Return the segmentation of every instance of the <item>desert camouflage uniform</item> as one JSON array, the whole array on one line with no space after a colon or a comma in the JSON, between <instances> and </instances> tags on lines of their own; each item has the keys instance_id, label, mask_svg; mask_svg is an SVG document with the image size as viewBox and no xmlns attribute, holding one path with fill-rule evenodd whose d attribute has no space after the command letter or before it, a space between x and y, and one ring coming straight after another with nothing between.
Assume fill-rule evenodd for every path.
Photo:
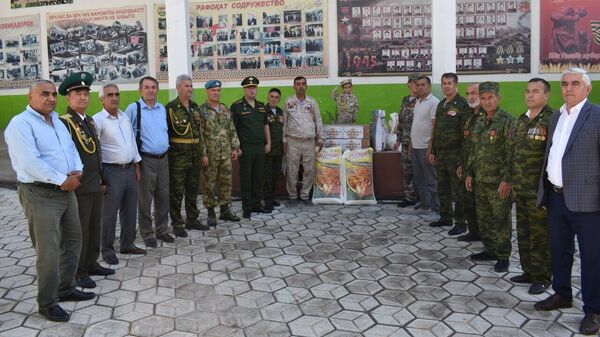
<instances>
[{"instance_id":1,"label":"desert camouflage uniform","mask_svg":"<svg viewBox=\"0 0 600 337\"><path fill-rule=\"evenodd\" d=\"M331 97L335 100L337 109L337 114L336 123L341 124L347 124L354 123L357 119L359 110L357 97L353 94L347 94L343 92L339 92L337 87L331 92Z\"/></svg>"}]
</instances>

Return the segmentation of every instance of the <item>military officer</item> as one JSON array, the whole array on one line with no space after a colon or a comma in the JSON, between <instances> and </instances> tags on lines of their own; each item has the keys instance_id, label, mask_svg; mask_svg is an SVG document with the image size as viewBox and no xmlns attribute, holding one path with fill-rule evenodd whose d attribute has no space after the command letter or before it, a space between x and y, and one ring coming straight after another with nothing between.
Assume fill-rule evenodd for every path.
<instances>
[{"instance_id":1,"label":"military officer","mask_svg":"<svg viewBox=\"0 0 600 337\"><path fill-rule=\"evenodd\" d=\"M200 128L200 117L198 105L191 99L193 87L191 76L183 74L176 77L176 88L178 96L166 105L169 137L169 146L168 154L169 166L170 216L174 234L179 237L188 237L185 229L208 230L208 226L202 225L198 219L199 213L196 202L200 180L201 158L203 151L204 143ZM184 195L186 216L185 225L181 214L181 206Z\"/></svg>"},{"instance_id":2,"label":"military officer","mask_svg":"<svg viewBox=\"0 0 600 337\"><path fill-rule=\"evenodd\" d=\"M337 114L336 123L341 124L345 124L354 123L357 119L359 110L357 97L352 93L352 87L353 87L351 79L347 79L340 82L342 90L340 93L338 85L334 88L331 94L332 99L336 102Z\"/></svg>"},{"instance_id":3,"label":"military officer","mask_svg":"<svg viewBox=\"0 0 600 337\"><path fill-rule=\"evenodd\" d=\"M268 94L268 106L266 107L269 125L269 129L271 141L271 150L266 154L265 159L264 171L262 179L262 197L264 201L266 209L272 209L280 205L274 198L274 190L276 182L281 174L283 155L283 110L278 107L281 96L281 91L277 88L271 88Z\"/></svg>"},{"instance_id":4,"label":"military officer","mask_svg":"<svg viewBox=\"0 0 600 337\"><path fill-rule=\"evenodd\" d=\"M550 92L550 85L546 80L539 78L532 78L528 83L525 94L528 111L520 116L515 124L511 133L511 147L513 151L512 171L513 175L513 188L516 205L517 233L520 261L524 273L511 278L511 281L518 283L532 283L529 289L529 294L542 294L551 282L550 258L547 225L547 211L536 206L538 183L543 164L548 132L549 121L553 111L547 104Z\"/></svg>"},{"instance_id":5,"label":"military officer","mask_svg":"<svg viewBox=\"0 0 600 337\"><path fill-rule=\"evenodd\" d=\"M79 216L82 233L82 242L81 251L77 274L77 285L83 288L95 288L97 284L88 276L93 275L111 275L115 273L114 269L105 268L99 265L97 261L100 251L100 225L103 194L106 189L102 174L100 143L97 136L95 123L91 117L86 115L86 110L89 105L89 98L90 86L93 81L93 75L87 72L77 72L66 78L59 87L58 93L66 97L68 105L66 113L60 118L69 131L83 163L83 174L81 180L81 185L75 192L77 199Z\"/></svg>"},{"instance_id":6,"label":"military officer","mask_svg":"<svg viewBox=\"0 0 600 337\"><path fill-rule=\"evenodd\" d=\"M478 118L473 130L473 146L466 169L465 185L467 190L471 191L475 185L475 195L477 207L477 213L484 250L469 257L474 261L482 261L497 260L494 269L497 272L507 272L509 264L508 260L511 249L511 227L510 210L511 200L510 196L512 179L511 172L512 153L508 145L509 135L513 122L513 116L499 108L499 87L497 82L484 82L479 85L479 93L483 115Z\"/></svg>"},{"instance_id":7,"label":"military officer","mask_svg":"<svg viewBox=\"0 0 600 337\"><path fill-rule=\"evenodd\" d=\"M201 120L201 130L205 145L202 155L202 161L204 181L204 189L203 202L208 212L208 225L214 227L217 223L214 207L220 206L220 214L219 219L229 221L239 221L240 218L233 214L230 208L232 180L232 160L237 160L240 153L240 145L232 118L228 107L220 102L222 82L216 80L209 80L205 85L207 101L199 107Z\"/></svg>"},{"instance_id":8,"label":"military officer","mask_svg":"<svg viewBox=\"0 0 600 337\"><path fill-rule=\"evenodd\" d=\"M270 213L272 210L265 209L261 203L261 183L265 158L265 153L270 152L270 134L266 108L262 102L256 100L257 88L259 81L255 76L248 76L240 83L244 90L244 97L234 102L230 108L242 152L240 159L240 183L242 200L243 218L250 218L251 212L264 213Z\"/></svg>"}]
</instances>

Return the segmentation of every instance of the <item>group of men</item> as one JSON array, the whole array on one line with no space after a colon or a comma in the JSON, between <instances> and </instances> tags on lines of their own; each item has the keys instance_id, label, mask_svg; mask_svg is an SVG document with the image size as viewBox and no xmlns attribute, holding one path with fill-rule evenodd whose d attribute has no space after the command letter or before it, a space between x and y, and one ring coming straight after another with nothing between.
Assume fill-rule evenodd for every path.
<instances>
[{"instance_id":1,"label":"group of men","mask_svg":"<svg viewBox=\"0 0 600 337\"><path fill-rule=\"evenodd\" d=\"M444 73L440 79L444 98L440 101L431 94L431 81L427 76L415 74L408 77L409 94L401 103L396 147L400 147L404 181L404 199L397 205L404 208L414 206L433 227L452 226L449 235L465 234L458 237L459 241L482 241L485 250L470 256L471 261L495 261L494 271L501 273L508 272L512 229L511 213L512 203L516 204L517 236L522 274L512 277L511 282L530 284L529 294L542 294L551 283L555 294L535 304L535 309L544 311L572 307L571 272L573 261L575 234L578 240L581 259L582 291L585 315L580 324L580 333L597 334L600 326L600 289L596 285L600 280L599 250L593 244L600 236L600 108L587 100L591 87L591 79L584 69L572 68L563 73L560 85L564 104L557 113L548 106L551 85L543 78L533 78L528 81L524 97L528 110L517 118L500 108L500 87L496 82L471 83L467 87L465 99L458 92L458 76L453 73Z\"/></svg>"}]
</instances>

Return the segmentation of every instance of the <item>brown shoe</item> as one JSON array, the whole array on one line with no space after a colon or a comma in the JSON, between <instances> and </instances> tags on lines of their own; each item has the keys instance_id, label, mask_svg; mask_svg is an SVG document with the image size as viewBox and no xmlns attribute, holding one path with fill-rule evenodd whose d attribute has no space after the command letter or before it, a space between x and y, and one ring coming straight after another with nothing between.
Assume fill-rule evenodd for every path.
<instances>
[{"instance_id":1,"label":"brown shoe","mask_svg":"<svg viewBox=\"0 0 600 337\"><path fill-rule=\"evenodd\" d=\"M580 324L580 333L584 335L595 335L599 333L600 327L600 314L592 313L586 313Z\"/></svg>"},{"instance_id":2,"label":"brown shoe","mask_svg":"<svg viewBox=\"0 0 600 337\"><path fill-rule=\"evenodd\" d=\"M542 311L550 311L563 308L572 308L572 300L567 300L557 294L554 294L544 300L537 302L534 306L535 310Z\"/></svg>"}]
</instances>

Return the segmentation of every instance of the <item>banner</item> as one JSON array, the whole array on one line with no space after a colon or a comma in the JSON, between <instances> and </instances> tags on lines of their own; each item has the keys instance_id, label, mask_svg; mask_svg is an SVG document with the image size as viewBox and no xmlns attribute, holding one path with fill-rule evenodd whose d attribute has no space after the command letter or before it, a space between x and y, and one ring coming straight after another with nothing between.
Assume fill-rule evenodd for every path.
<instances>
[{"instance_id":1,"label":"banner","mask_svg":"<svg viewBox=\"0 0 600 337\"><path fill-rule=\"evenodd\" d=\"M238 80L248 76L255 76L261 79L287 79L302 75L306 77L326 77L328 73L327 52L327 1L323 0L239 0L216 2L196 2L190 4L192 67L195 79L218 78L222 80ZM168 80L166 22L164 5L155 5L157 39L157 79Z\"/></svg>"},{"instance_id":2,"label":"banner","mask_svg":"<svg viewBox=\"0 0 600 337\"><path fill-rule=\"evenodd\" d=\"M41 79L41 36L40 19L39 15L33 15L20 17L4 18L0 19L0 88L9 88L24 87L30 85L37 79Z\"/></svg>"},{"instance_id":3,"label":"banner","mask_svg":"<svg viewBox=\"0 0 600 337\"><path fill-rule=\"evenodd\" d=\"M338 73L339 77L360 76L395 75L402 73L420 71L431 72L431 0L337 0L338 56Z\"/></svg>"},{"instance_id":4,"label":"banner","mask_svg":"<svg viewBox=\"0 0 600 337\"><path fill-rule=\"evenodd\" d=\"M142 77L148 75L147 39L146 24L146 11L145 6L98 9L75 12L59 13L47 13L47 31L49 66L50 79L58 83L73 72L86 71L92 73L96 82L130 83L136 82Z\"/></svg>"},{"instance_id":5,"label":"banner","mask_svg":"<svg viewBox=\"0 0 600 337\"><path fill-rule=\"evenodd\" d=\"M531 15L530 2L522 0L516 1L476 0L457 0L456 20L457 71L461 73L529 73L531 62L530 52L531 40Z\"/></svg>"},{"instance_id":6,"label":"banner","mask_svg":"<svg viewBox=\"0 0 600 337\"><path fill-rule=\"evenodd\" d=\"M579 67L592 72L600 72L600 2L596 0L541 0L540 73L560 73L570 67Z\"/></svg>"},{"instance_id":7,"label":"banner","mask_svg":"<svg viewBox=\"0 0 600 337\"><path fill-rule=\"evenodd\" d=\"M71 4L73 3L73 0L11 0L11 8L16 9L16 8L35 7L54 5Z\"/></svg>"}]
</instances>

